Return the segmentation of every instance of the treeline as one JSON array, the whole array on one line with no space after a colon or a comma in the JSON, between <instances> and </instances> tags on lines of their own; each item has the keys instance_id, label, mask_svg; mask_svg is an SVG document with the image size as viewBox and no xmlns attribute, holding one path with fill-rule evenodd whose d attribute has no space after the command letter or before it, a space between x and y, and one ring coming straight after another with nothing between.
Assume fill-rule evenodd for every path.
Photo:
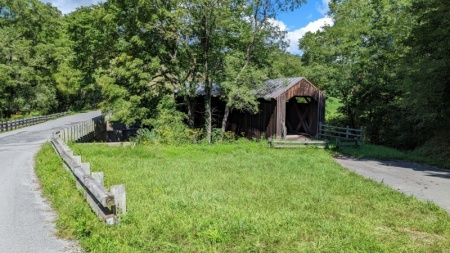
<instances>
[{"instance_id":1,"label":"treeline","mask_svg":"<svg viewBox=\"0 0 450 253\"><path fill-rule=\"evenodd\" d=\"M211 140L211 106L209 102L213 84L220 84L225 92L223 98L227 105L225 115L232 110L254 111L257 105L254 91L268 78L304 76L332 96L340 98L343 103L341 110L344 116L333 120L336 124L364 127L368 142L413 150L434 136L435 141L428 145L447 147L442 141L449 139L449 108L450 22L449 5L446 0L331 0L329 13L335 24L315 33L309 33L300 41L301 57L286 53L285 31L281 31L274 21L279 13L300 7L304 0L275 0L255 1L233 0L218 1L204 0L169 0L165 1L109 0L94 6L80 8L64 17L55 7L36 0L0 0L0 118L8 118L15 114L27 114L33 112L48 113L71 109L76 110L99 107L127 125L139 121L145 125L172 125L160 119L184 121L192 127L192 107L190 98L194 95L197 84L202 84L205 91L205 137ZM175 91L183 97L188 111L187 116L174 112L173 102L165 98Z\"/></svg>"},{"instance_id":2,"label":"treeline","mask_svg":"<svg viewBox=\"0 0 450 253\"><path fill-rule=\"evenodd\" d=\"M8 117L16 113L26 113L35 110L45 113L58 110L90 108L98 105L116 119L128 124L138 121L150 126L158 113L157 107L162 98L175 91L185 97L189 115L193 115L190 101L199 83L205 88L205 104L206 138L211 139L211 111L210 98L213 84L221 84L228 111L235 109L252 110L256 107L255 87L262 85L264 79L283 76L300 75L300 58L283 52L287 45L284 39L286 33L272 22L278 13L298 8L305 0L248 1L238 0L215 1L207 0L182 1L178 0L158 1L110 0L100 4L81 8L65 16L48 4L44 4L37 0L2 0L0 5L1 55L0 66L2 70L1 82L2 96L1 117Z\"/></svg>"},{"instance_id":3,"label":"treeline","mask_svg":"<svg viewBox=\"0 0 450 253\"><path fill-rule=\"evenodd\" d=\"M339 97L344 105L340 110L346 116L337 120L340 124L357 127L364 126L367 141L371 143L387 145L399 148L410 149L425 145L430 153L440 153L450 158L450 132L448 128L450 124L450 5L447 0L399 0L395 1L375 0L331 0L329 15L334 19L334 25L326 27L321 32L309 33L300 41L300 47L303 51L302 60L306 76L314 83L326 89L330 95Z\"/></svg>"}]
</instances>

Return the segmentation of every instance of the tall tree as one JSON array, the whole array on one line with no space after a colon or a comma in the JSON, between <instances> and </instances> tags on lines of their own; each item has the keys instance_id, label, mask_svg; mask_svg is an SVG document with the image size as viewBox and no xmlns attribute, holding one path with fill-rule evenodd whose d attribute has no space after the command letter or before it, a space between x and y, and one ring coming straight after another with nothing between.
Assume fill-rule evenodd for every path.
<instances>
[{"instance_id":1,"label":"tall tree","mask_svg":"<svg viewBox=\"0 0 450 253\"><path fill-rule=\"evenodd\" d=\"M181 1L177 0L165 1L111 0L104 5L112 16L118 31L118 38L114 48L130 61L140 60L138 69L142 69L139 76L146 75L151 76L140 80L141 93L131 92L134 88L130 78L118 78L117 73L125 74L131 71L123 61L111 60L108 67L102 67L97 79L101 85L105 95L105 99L102 105L118 109L113 103L124 104L124 96L128 106L123 115L132 111L130 96L126 91L142 98L149 92L157 93L171 89L176 89L187 98L193 95L198 83L205 87L205 130L208 141L211 135L211 92L213 83L225 83L232 102L230 105L237 106L238 102L242 104L255 102L254 94L241 92L251 90L249 86L262 81L264 75L257 72L269 65L269 54L280 46L282 34L270 21L280 11L294 8L304 2L300 0L287 1L287 6L280 1L255 1L229 0L225 1L205 0ZM242 96L236 100L236 90L240 90ZM119 92L118 86L124 92Z\"/></svg>"},{"instance_id":2,"label":"tall tree","mask_svg":"<svg viewBox=\"0 0 450 253\"><path fill-rule=\"evenodd\" d=\"M140 121L147 125L151 124L150 119L155 116L155 110L160 98L169 93L171 80L163 79L165 75L170 76L167 72L168 64L175 65L168 60L172 54L177 55L171 48L175 42L173 30L180 22L171 25L175 1L153 1L125 0L112 0L104 4L105 12L101 22L109 22L111 29L109 29L117 38L111 41L111 44L105 52L114 57L107 59L106 63L98 67L95 76L100 86L104 97L101 103L101 108L112 115L114 119L130 124ZM169 28L165 33L163 28Z\"/></svg>"},{"instance_id":3,"label":"tall tree","mask_svg":"<svg viewBox=\"0 0 450 253\"><path fill-rule=\"evenodd\" d=\"M194 26L198 25L199 29L192 34L197 39L201 65L200 71L205 88L205 125L207 140L210 141L211 135L211 94L213 82L219 83L223 80L225 95L224 97L227 103L222 125L222 132L226 124L228 114L231 108L255 108L256 100L253 87L261 85L265 75L262 75L258 69L265 68L264 63L268 61L271 50L282 43L283 33L270 22L279 12L296 9L304 0L282 1L272 1L268 0L258 1L249 1L231 0L224 2L201 0L191 5L189 11ZM231 61L232 65L226 62Z\"/></svg>"},{"instance_id":4,"label":"tall tree","mask_svg":"<svg viewBox=\"0 0 450 253\"><path fill-rule=\"evenodd\" d=\"M276 57L276 52L286 49L286 44L284 41L285 32L280 30L272 21L276 16L278 12L286 9L276 7L272 1L253 1L244 6L240 12L244 15L232 23L240 22L238 29L232 34L240 34L233 37L234 47L227 48L225 60L225 66L223 74L224 80L221 84L224 91L223 99L225 100L226 104L222 122L222 135L225 131L229 113L234 109L243 110L254 113L258 111L258 104L256 91L264 88L264 81L268 76L268 71L272 58ZM294 1L292 2L286 2L286 8L295 8L302 3Z\"/></svg>"},{"instance_id":5,"label":"tall tree","mask_svg":"<svg viewBox=\"0 0 450 253\"><path fill-rule=\"evenodd\" d=\"M95 78L95 73L98 68L107 68L111 60L118 56L116 46L119 35L118 26L115 20L114 14L107 9L107 3L102 3L86 7L81 7L67 15L65 18L67 24L66 28L70 41L70 46L73 52L66 66L72 68L75 74L66 78L74 83L76 89L73 93L76 99L72 101L73 106L77 109L96 107L101 100L101 90Z\"/></svg>"},{"instance_id":6,"label":"tall tree","mask_svg":"<svg viewBox=\"0 0 450 253\"><path fill-rule=\"evenodd\" d=\"M58 67L64 56L65 51L60 49L66 47L57 42L62 32L62 20L61 13L55 8L48 4L44 4L37 0L0 0L0 91L1 117L9 117L15 113L28 113L32 111L38 111L42 113L48 113L57 108L58 103L55 96L56 82L53 75L58 71Z\"/></svg>"},{"instance_id":7,"label":"tall tree","mask_svg":"<svg viewBox=\"0 0 450 253\"><path fill-rule=\"evenodd\" d=\"M333 0L330 4L330 14L334 21L334 25L315 33L308 33L300 42L300 46L305 52L302 58L305 64L312 69L319 70L323 77L311 79L315 81L328 82L328 88L342 99L344 105L341 109L349 118L348 123L353 126L364 126L367 140L374 143L394 144L396 133L394 127L395 119L394 112L398 111L398 100L402 90L397 84L400 62L410 48L403 45L402 40L410 34L412 17L406 10L410 4L409 0L395 2L382 0L367 1L363 0Z\"/></svg>"},{"instance_id":8,"label":"tall tree","mask_svg":"<svg viewBox=\"0 0 450 253\"><path fill-rule=\"evenodd\" d=\"M429 138L436 136L447 145L449 140L448 129L450 122L450 102L449 98L450 90L450 6L446 0L416 0L409 10L412 16L416 18L412 32L405 42L411 49L404 61L401 84L405 92L402 100L400 104L403 112L407 112L403 115L403 123L402 128L410 131L403 131L402 137L407 141L409 147L413 147L422 144Z\"/></svg>"}]
</instances>

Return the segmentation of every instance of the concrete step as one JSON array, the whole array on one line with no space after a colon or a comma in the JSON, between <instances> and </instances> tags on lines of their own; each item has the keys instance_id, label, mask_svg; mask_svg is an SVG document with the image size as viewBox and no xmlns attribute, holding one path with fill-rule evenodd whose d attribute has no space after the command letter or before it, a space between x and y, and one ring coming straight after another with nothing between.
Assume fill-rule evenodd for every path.
<instances>
[{"instance_id":1,"label":"concrete step","mask_svg":"<svg viewBox=\"0 0 450 253\"><path fill-rule=\"evenodd\" d=\"M271 147L279 149L288 148L317 148L324 149L327 147L324 145L313 145L315 146L311 145L274 145Z\"/></svg>"},{"instance_id":2,"label":"concrete step","mask_svg":"<svg viewBox=\"0 0 450 253\"><path fill-rule=\"evenodd\" d=\"M328 141L326 140L274 140L270 141L270 146L276 148L327 148L328 146Z\"/></svg>"},{"instance_id":3,"label":"concrete step","mask_svg":"<svg viewBox=\"0 0 450 253\"><path fill-rule=\"evenodd\" d=\"M272 140L274 141L270 141L275 144L279 143L286 144L302 144L306 145L311 144L325 144L329 143L327 141L315 140L305 140L307 141L299 140Z\"/></svg>"}]
</instances>

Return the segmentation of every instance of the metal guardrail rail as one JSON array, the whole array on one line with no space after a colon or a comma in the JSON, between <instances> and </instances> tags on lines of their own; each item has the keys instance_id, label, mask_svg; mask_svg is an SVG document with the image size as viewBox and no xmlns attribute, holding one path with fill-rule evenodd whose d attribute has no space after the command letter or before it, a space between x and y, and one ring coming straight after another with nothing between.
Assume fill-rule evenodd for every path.
<instances>
[{"instance_id":1,"label":"metal guardrail rail","mask_svg":"<svg viewBox=\"0 0 450 253\"><path fill-rule=\"evenodd\" d=\"M18 129L20 128L38 124L49 120L52 119L64 116L68 114L68 112L61 112L63 113L59 113L48 115L34 117L23 119L14 120L12 121L0 122L0 132L8 131Z\"/></svg>"}]
</instances>

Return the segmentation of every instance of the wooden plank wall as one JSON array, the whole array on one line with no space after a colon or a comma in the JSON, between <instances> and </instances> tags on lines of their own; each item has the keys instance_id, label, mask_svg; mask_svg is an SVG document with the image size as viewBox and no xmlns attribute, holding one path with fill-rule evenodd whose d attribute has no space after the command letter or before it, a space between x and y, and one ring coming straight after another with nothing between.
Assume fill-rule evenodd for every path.
<instances>
[{"instance_id":1,"label":"wooden plank wall","mask_svg":"<svg viewBox=\"0 0 450 253\"><path fill-rule=\"evenodd\" d=\"M312 100L308 121L309 121L311 130L308 134L314 136L318 134L318 122L324 122L325 104L325 95L321 91L304 79L276 98L269 101L263 99L259 99L259 114L254 114L234 110L230 114L227 125L226 130L235 132L237 135L246 137L259 139L262 137L268 138L273 137L281 138L286 124L287 106L286 101L294 97L310 97ZM212 97L213 119L213 128L221 128L222 119L225 103L218 97ZM202 96L195 99L195 124L197 128L202 128L204 123L204 101ZM288 117L298 117L298 114L292 115L288 115Z\"/></svg>"},{"instance_id":2,"label":"wooden plank wall","mask_svg":"<svg viewBox=\"0 0 450 253\"><path fill-rule=\"evenodd\" d=\"M241 136L243 135L248 138L254 138L259 139L263 137L268 138L275 134L276 126L276 103L274 100L270 101L260 100L259 113L253 114L247 112L233 111L230 115L228 121L227 127L227 131L232 131Z\"/></svg>"},{"instance_id":3,"label":"wooden plank wall","mask_svg":"<svg viewBox=\"0 0 450 253\"><path fill-rule=\"evenodd\" d=\"M310 124L310 128L311 130L308 134L316 136L318 132L318 123L324 121L324 117L325 95L318 89L307 81L303 79L298 83L279 96L277 99L277 103L279 110L277 114L279 124L276 133L277 138L282 137L283 127L283 122L286 122L286 114L289 117L299 117L294 114L290 114L286 110L286 102L290 99L294 97L308 97L312 98L311 106L309 116L307 120Z\"/></svg>"},{"instance_id":4,"label":"wooden plank wall","mask_svg":"<svg viewBox=\"0 0 450 253\"><path fill-rule=\"evenodd\" d=\"M279 96L281 96L285 95L285 98L288 100L293 97L310 97L314 99L316 101L318 101L321 92L314 86L305 80L301 80L299 83L293 86L283 94Z\"/></svg>"}]
</instances>

